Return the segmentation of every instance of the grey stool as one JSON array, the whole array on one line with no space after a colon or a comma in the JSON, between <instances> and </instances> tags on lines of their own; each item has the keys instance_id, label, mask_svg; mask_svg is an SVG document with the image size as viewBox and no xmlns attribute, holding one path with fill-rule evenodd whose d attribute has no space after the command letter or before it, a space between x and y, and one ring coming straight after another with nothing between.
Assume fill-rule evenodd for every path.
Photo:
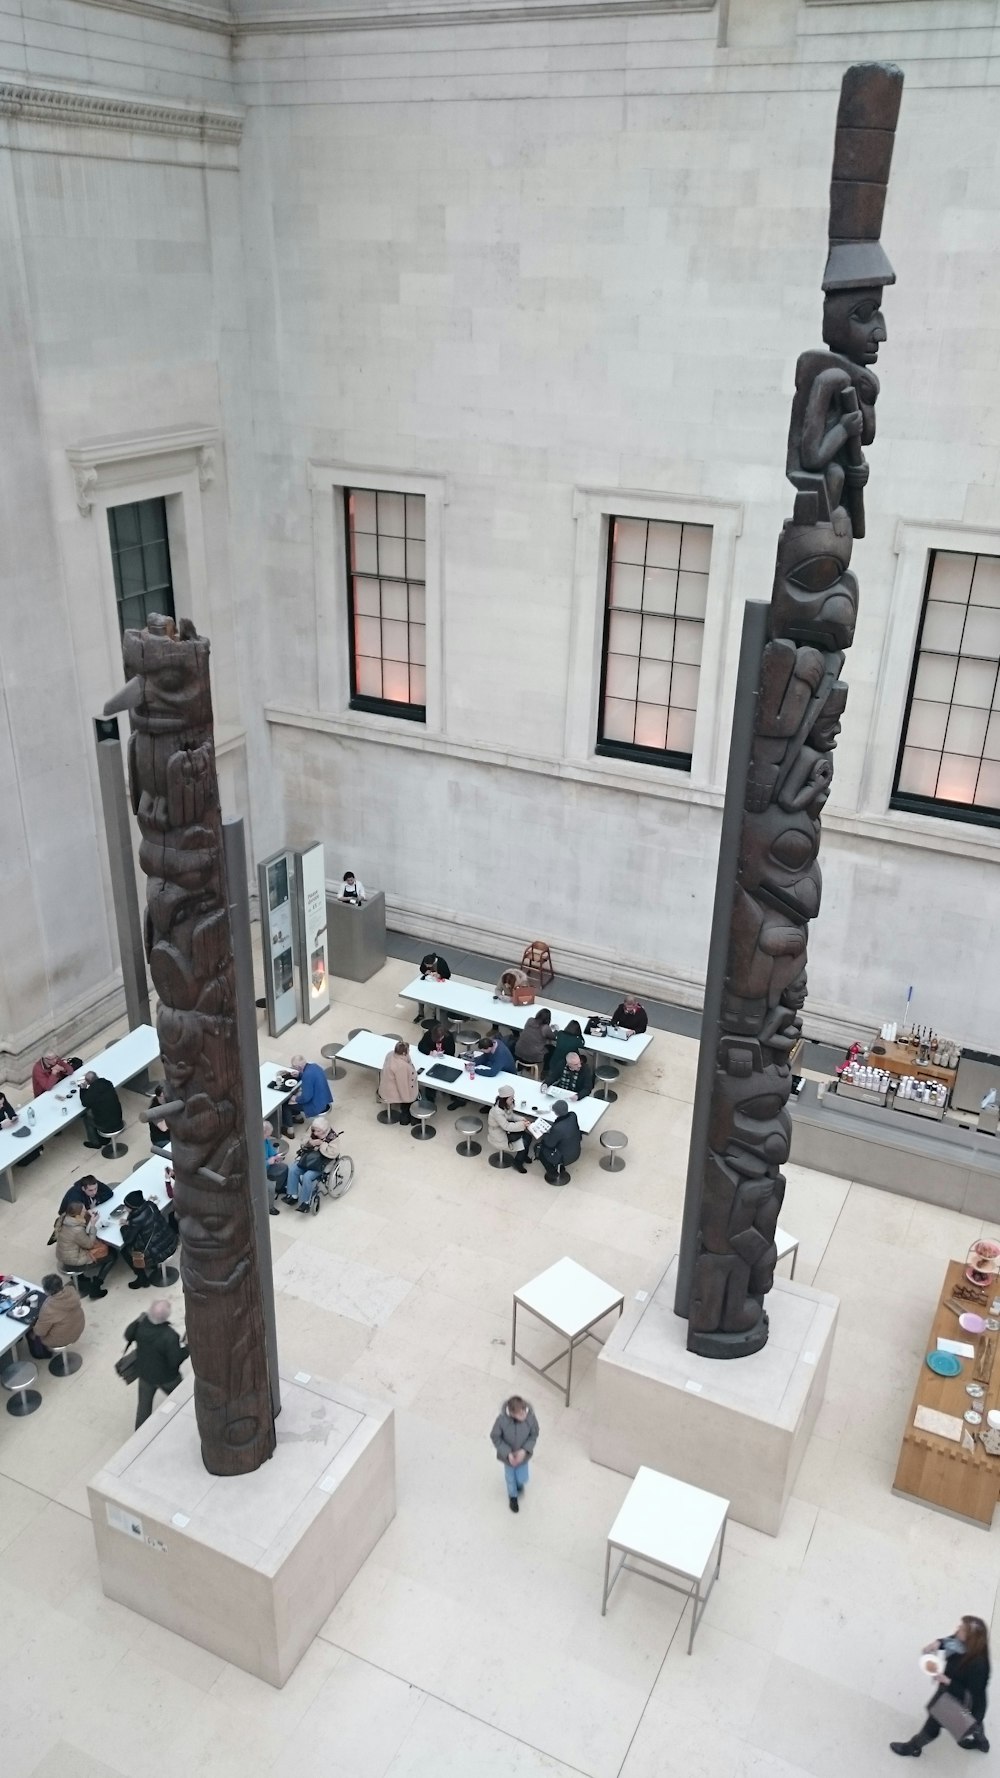
<instances>
[{"instance_id":1,"label":"grey stool","mask_svg":"<svg viewBox=\"0 0 1000 1778\"><path fill-rule=\"evenodd\" d=\"M348 1031L348 1041L351 1041L359 1035L360 1035L365 1028L356 1027Z\"/></svg>"},{"instance_id":2,"label":"grey stool","mask_svg":"<svg viewBox=\"0 0 1000 1778\"><path fill-rule=\"evenodd\" d=\"M594 1096L609 1102L617 1102L618 1093L612 1089L612 1083L620 1077L620 1069L610 1064L602 1064L595 1068L595 1079L598 1084L595 1088Z\"/></svg>"},{"instance_id":3,"label":"grey stool","mask_svg":"<svg viewBox=\"0 0 1000 1778\"><path fill-rule=\"evenodd\" d=\"M434 1138L438 1132L429 1121L436 1115L436 1106L425 1100L418 1100L411 1105L411 1113L416 1122L410 1133L414 1139L424 1141Z\"/></svg>"},{"instance_id":4,"label":"grey stool","mask_svg":"<svg viewBox=\"0 0 1000 1778\"><path fill-rule=\"evenodd\" d=\"M492 1152L489 1157L489 1165L494 1168L500 1170L504 1170L512 1166L513 1162L509 1150L505 1149Z\"/></svg>"},{"instance_id":5,"label":"grey stool","mask_svg":"<svg viewBox=\"0 0 1000 1778\"><path fill-rule=\"evenodd\" d=\"M598 1161L601 1168L609 1172L624 1170L625 1164L623 1160L618 1157L618 1152L628 1146L628 1138L623 1132L615 1130L607 1130L602 1133L600 1137L601 1146L610 1151Z\"/></svg>"},{"instance_id":6,"label":"grey stool","mask_svg":"<svg viewBox=\"0 0 1000 1778\"><path fill-rule=\"evenodd\" d=\"M330 1079L339 1080L346 1077L346 1070L339 1066L337 1059L343 1046L339 1043L331 1043L321 1048L321 1057L330 1064L325 1071Z\"/></svg>"},{"instance_id":7,"label":"grey stool","mask_svg":"<svg viewBox=\"0 0 1000 1778\"><path fill-rule=\"evenodd\" d=\"M0 1385L11 1395L6 1405L8 1413L16 1417L23 1417L35 1412L42 1402L42 1396L30 1386L37 1380L37 1371L34 1363L23 1362L13 1364L0 1372Z\"/></svg>"},{"instance_id":8,"label":"grey stool","mask_svg":"<svg viewBox=\"0 0 1000 1778\"><path fill-rule=\"evenodd\" d=\"M463 1114L456 1119L455 1127L464 1140L456 1145L456 1153L465 1157L478 1156L482 1151L481 1144L471 1140L483 1130L483 1118L470 1114Z\"/></svg>"},{"instance_id":9,"label":"grey stool","mask_svg":"<svg viewBox=\"0 0 1000 1778\"><path fill-rule=\"evenodd\" d=\"M394 1105L385 1106L377 1112L377 1121L384 1125L396 1124L400 1122L400 1118L398 1112L398 1106Z\"/></svg>"},{"instance_id":10,"label":"grey stool","mask_svg":"<svg viewBox=\"0 0 1000 1778\"><path fill-rule=\"evenodd\" d=\"M152 1268L152 1275L160 1286L164 1288L170 1288L178 1282L179 1276L178 1270L165 1262L161 1262L158 1266Z\"/></svg>"},{"instance_id":11,"label":"grey stool","mask_svg":"<svg viewBox=\"0 0 1000 1778\"><path fill-rule=\"evenodd\" d=\"M382 1033L385 1038L394 1042L403 1041L402 1034L394 1032Z\"/></svg>"},{"instance_id":12,"label":"grey stool","mask_svg":"<svg viewBox=\"0 0 1000 1778\"><path fill-rule=\"evenodd\" d=\"M53 1354L48 1366L50 1374L57 1376L67 1376L74 1373L82 1367L83 1360L79 1354L67 1346L53 1346L51 1349Z\"/></svg>"},{"instance_id":13,"label":"grey stool","mask_svg":"<svg viewBox=\"0 0 1000 1778\"><path fill-rule=\"evenodd\" d=\"M128 1153L127 1145L116 1140L124 1133L125 1125L123 1124L115 1130L110 1132L99 1132L105 1141L101 1151L104 1158L110 1160L116 1160L124 1157Z\"/></svg>"},{"instance_id":14,"label":"grey stool","mask_svg":"<svg viewBox=\"0 0 1000 1778\"><path fill-rule=\"evenodd\" d=\"M482 1032L469 1028L464 1028L459 1030L456 1036L456 1043L461 1046L463 1054L480 1045L483 1041Z\"/></svg>"}]
</instances>

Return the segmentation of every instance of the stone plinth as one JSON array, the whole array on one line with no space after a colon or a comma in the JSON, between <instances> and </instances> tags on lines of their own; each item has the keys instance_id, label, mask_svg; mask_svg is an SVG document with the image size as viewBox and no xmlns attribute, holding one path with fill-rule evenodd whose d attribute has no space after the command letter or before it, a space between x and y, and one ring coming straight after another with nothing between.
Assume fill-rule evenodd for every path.
<instances>
[{"instance_id":1,"label":"stone plinth","mask_svg":"<svg viewBox=\"0 0 1000 1778\"><path fill-rule=\"evenodd\" d=\"M685 1349L687 1323L672 1313L677 1264L676 1257L644 1303L633 1303L615 1327L598 1359L591 1445L592 1459L632 1477L642 1464L729 1498L734 1519L775 1536L824 1395L839 1303L836 1297L788 1280L777 1280L767 1300L771 1337L762 1352L728 1362L699 1358Z\"/></svg>"},{"instance_id":2,"label":"stone plinth","mask_svg":"<svg viewBox=\"0 0 1000 1778\"><path fill-rule=\"evenodd\" d=\"M341 1386L299 1373L295 1380L284 1377L275 1456L249 1477L222 1478L209 1475L201 1463L190 1380L177 1390L92 1481L88 1489L104 1594L277 1687L283 1684L395 1514L394 1411Z\"/></svg>"}]
</instances>

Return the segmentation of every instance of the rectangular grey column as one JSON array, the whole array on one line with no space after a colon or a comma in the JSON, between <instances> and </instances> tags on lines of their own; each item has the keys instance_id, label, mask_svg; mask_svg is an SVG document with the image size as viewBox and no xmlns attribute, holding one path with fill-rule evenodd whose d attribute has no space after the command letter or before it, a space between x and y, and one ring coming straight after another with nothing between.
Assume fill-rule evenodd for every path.
<instances>
[{"instance_id":1,"label":"rectangular grey column","mask_svg":"<svg viewBox=\"0 0 1000 1778\"><path fill-rule=\"evenodd\" d=\"M105 826L113 901L129 1029L151 1022L147 969L132 846L130 817L117 719L98 717L95 721L96 747L100 790Z\"/></svg>"},{"instance_id":2,"label":"rectangular grey column","mask_svg":"<svg viewBox=\"0 0 1000 1778\"><path fill-rule=\"evenodd\" d=\"M262 1295L272 1410L276 1417L281 1409L267 1181L264 1158L253 964L245 838L243 820L223 820L222 827L229 900L236 985L236 1024L240 1051L248 1164L248 1183L252 1199Z\"/></svg>"}]
</instances>

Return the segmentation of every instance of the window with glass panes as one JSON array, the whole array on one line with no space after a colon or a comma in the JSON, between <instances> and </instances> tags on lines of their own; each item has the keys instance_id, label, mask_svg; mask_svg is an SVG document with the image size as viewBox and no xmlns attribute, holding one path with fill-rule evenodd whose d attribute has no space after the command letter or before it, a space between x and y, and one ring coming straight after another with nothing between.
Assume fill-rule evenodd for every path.
<instances>
[{"instance_id":1,"label":"window with glass panes","mask_svg":"<svg viewBox=\"0 0 1000 1778\"><path fill-rule=\"evenodd\" d=\"M613 516L610 520L603 664L597 753L690 769L703 639L712 537L711 526Z\"/></svg>"},{"instance_id":2,"label":"window with glass panes","mask_svg":"<svg viewBox=\"0 0 1000 1778\"><path fill-rule=\"evenodd\" d=\"M426 625L425 612L425 496L347 488L345 494L351 648L351 706L419 720L425 720Z\"/></svg>"},{"instance_id":3,"label":"window with glass panes","mask_svg":"<svg viewBox=\"0 0 1000 1778\"><path fill-rule=\"evenodd\" d=\"M165 498L154 498L109 508L108 519L120 629L142 629L152 613L175 616Z\"/></svg>"},{"instance_id":4,"label":"window with glass panes","mask_svg":"<svg viewBox=\"0 0 1000 1778\"><path fill-rule=\"evenodd\" d=\"M930 558L924 605L891 806L1000 826L1000 557L937 550Z\"/></svg>"}]
</instances>

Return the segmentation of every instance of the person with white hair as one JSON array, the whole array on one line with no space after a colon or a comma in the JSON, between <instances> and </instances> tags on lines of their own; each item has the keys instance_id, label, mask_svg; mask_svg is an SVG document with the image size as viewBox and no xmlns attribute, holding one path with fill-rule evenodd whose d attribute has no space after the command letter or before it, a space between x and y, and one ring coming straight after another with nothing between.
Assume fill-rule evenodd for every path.
<instances>
[{"instance_id":1,"label":"person with white hair","mask_svg":"<svg viewBox=\"0 0 1000 1778\"><path fill-rule=\"evenodd\" d=\"M289 1135L294 1122L318 1118L328 1111L334 1102L328 1078L319 1063L308 1062L302 1054L292 1056L290 1067L282 1072L298 1075L299 1082L298 1088L282 1107L282 1134Z\"/></svg>"},{"instance_id":2,"label":"person with white hair","mask_svg":"<svg viewBox=\"0 0 1000 1778\"><path fill-rule=\"evenodd\" d=\"M308 1141L301 1146L295 1161L289 1166L283 1196L302 1213L309 1212L321 1177L337 1156L337 1134L325 1119L317 1119L311 1125Z\"/></svg>"},{"instance_id":3,"label":"person with white hair","mask_svg":"<svg viewBox=\"0 0 1000 1778\"><path fill-rule=\"evenodd\" d=\"M180 1367L188 1355L188 1350L170 1324L171 1306L167 1299L158 1299L152 1302L147 1312L136 1319L125 1330L126 1345L134 1343L137 1349L138 1369L137 1381L138 1398L135 1428L139 1428L152 1414L155 1394L158 1389L169 1395L181 1382Z\"/></svg>"}]
</instances>

